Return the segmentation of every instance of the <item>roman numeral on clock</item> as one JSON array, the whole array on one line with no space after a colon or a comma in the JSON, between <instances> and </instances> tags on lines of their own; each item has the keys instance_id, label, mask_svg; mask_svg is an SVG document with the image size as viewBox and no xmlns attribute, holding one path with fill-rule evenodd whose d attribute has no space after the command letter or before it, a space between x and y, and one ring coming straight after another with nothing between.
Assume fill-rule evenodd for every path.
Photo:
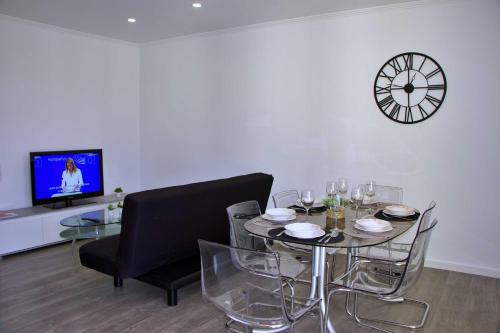
<instances>
[{"instance_id":1,"label":"roman numeral on clock","mask_svg":"<svg viewBox=\"0 0 500 333\"><path fill-rule=\"evenodd\" d=\"M403 71L403 70L400 65L398 60L396 58L392 60L387 64L394 69L396 75L397 75Z\"/></svg>"},{"instance_id":2,"label":"roman numeral on clock","mask_svg":"<svg viewBox=\"0 0 500 333\"><path fill-rule=\"evenodd\" d=\"M403 57L405 64L404 70L409 70L413 69L413 54L408 54L407 56L403 55Z\"/></svg>"},{"instance_id":3,"label":"roman numeral on clock","mask_svg":"<svg viewBox=\"0 0 500 333\"><path fill-rule=\"evenodd\" d=\"M389 87L385 87L377 86L376 87L375 93L379 95L382 94L386 94L391 92L391 91Z\"/></svg>"},{"instance_id":4,"label":"roman numeral on clock","mask_svg":"<svg viewBox=\"0 0 500 333\"><path fill-rule=\"evenodd\" d=\"M428 86L428 90L441 90L445 89L445 85L443 84L438 84L434 85L430 85Z\"/></svg>"},{"instance_id":5,"label":"roman numeral on clock","mask_svg":"<svg viewBox=\"0 0 500 333\"><path fill-rule=\"evenodd\" d=\"M396 119L398 118L400 111L401 107L402 106L396 103L392 109L389 115L391 118Z\"/></svg>"},{"instance_id":6,"label":"roman numeral on clock","mask_svg":"<svg viewBox=\"0 0 500 333\"><path fill-rule=\"evenodd\" d=\"M413 116L411 108L411 106L407 108L405 108L405 121L406 123L413 122Z\"/></svg>"},{"instance_id":7,"label":"roman numeral on clock","mask_svg":"<svg viewBox=\"0 0 500 333\"><path fill-rule=\"evenodd\" d=\"M379 101L378 102L379 107L385 111L394 101L391 95L390 95Z\"/></svg>"},{"instance_id":8,"label":"roman numeral on clock","mask_svg":"<svg viewBox=\"0 0 500 333\"><path fill-rule=\"evenodd\" d=\"M428 95L426 95L425 98L427 100L435 107L437 107L441 102L441 100L432 96Z\"/></svg>"},{"instance_id":9,"label":"roman numeral on clock","mask_svg":"<svg viewBox=\"0 0 500 333\"><path fill-rule=\"evenodd\" d=\"M419 104L418 107L421 114L422 118L427 118L429 115L423 107Z\"/></svg>"},{"instance_id":10,"label":"roman numeral on clock","mask_svg":"<svg viewBox=\"0 0 500 333\"><path fill-rule=\"evenodd\" d=\"M381 72L379 76L379 77L388 79L392 84L392 80L395 78L392 76L390 76L386 74L382 69Z\"/></svg>"},{"instance_id":11,"label":"roman numeral on clock","mask_svg":"<svg viewBox=\"0 0 500 333\"><path fill-rule=\"evenodd\" d=\"M434 76L440 72L440 70L441 69L437 68L435 70L425 76L427 80L428 79L429 79Z\"/></svg>"}]
</instances>

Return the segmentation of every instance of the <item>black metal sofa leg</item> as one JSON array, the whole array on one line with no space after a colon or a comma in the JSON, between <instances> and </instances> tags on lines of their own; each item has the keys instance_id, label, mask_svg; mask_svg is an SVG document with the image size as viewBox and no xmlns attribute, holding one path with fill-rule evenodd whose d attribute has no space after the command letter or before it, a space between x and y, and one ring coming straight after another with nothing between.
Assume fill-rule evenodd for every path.
<instances>
[{"instance_id":1,"label":"black metal sofa leg","mask_svg":"<svg viewBox=\"0 0 500 333\"><path fill-rule=\"evenodd\" d=\"M119 287L123 286L123 280L120 278L116 276L112 277L114 278L114 285L115 287Z\"/></svg>"},{"instance_id":2,"label":"black metal sofa leg","mask_svg":"<svg viewBox=\"0 0 500 333\"><path fill-rule=\"evenodd\" d=\"M177 304L177 289L172 288L168 288L170 289L167 289L167 302L168 306L176 306Z\"/></svg>"}]
</instances>

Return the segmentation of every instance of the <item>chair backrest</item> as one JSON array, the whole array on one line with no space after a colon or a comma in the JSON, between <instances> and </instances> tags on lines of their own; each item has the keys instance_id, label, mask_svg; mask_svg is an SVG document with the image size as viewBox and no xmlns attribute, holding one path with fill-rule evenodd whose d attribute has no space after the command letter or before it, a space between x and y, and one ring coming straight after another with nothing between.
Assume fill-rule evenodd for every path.
<instances>
[{"instance_id":1,"label":"chair backrest","mask_svg":"<svg viewBox=\"0 0 500 333\"><path fill-rule=\"evenodd\" d=\"M406 261L406 264L398 285L391 297L400 297L405 295L408 291L418 280L424 267L425 259L428 247L432 233L438 222L435 218L430 226L423 230L418 232L411 247L409 255Z\"/></svg>"},{"instance_id":2,"label":"chair backrest","mask_svg":"<svg viewBox=\"0 0 500 333\"><path fill-rule=\"evenodd\" d=\"M376 192L375 193L375 200L378 202L390 203L394 203L401 204L403 201L403 188L399 187L388 186L382 185L376 185L375 188Z\"/></svg>"},{"instance_id":3,"label":"chair backrest","mask_svg":"<svg viewBox=\"0 0 500 333\"><path fill-rule=\"evenodd\" d=\"M429 204L428 208L425 210L420 219L418 230L419 232L429 228L431 223L432 212L436 206L436 203L433 199Z\"/></svg>"},{"instance_id":4,"label":"chair backrest","mask_svg":"<svg viewBox=\"0 0 500 333\"><path fill-rule=\"evenodd\" d=\"M297 200L299 199L299 194L297 190L287 190L285 191L279 192L273 195L273 201L276 208L286 208L297 204Z\"/></svg>"},{"instance_id":5,"label":"chair backrest","mask_svg":"<svg viewBox=\"0 0 500 333\"><path fill-rule=\"evenodd\" d=\"M205 241L198 240L201 259L201 270L202 292L204 298L226 313L227 316L241 323L251 326L263 327L268 323L286 322L286 314L284 306L282 284L279 269L279 260L273 252L262 252L232 247ZM252 265L241 265L250 256L253 262L260 262L265 269L252 270Z\"/></svg>"},{"instance_id":6,"label":"chair backrest","mask_svg":"<svg viewBox=\"0 0 500 333\"><path fill-rule=\"evenodd\" d=\"M197 240L201 238L220 243L230 244L230 234L226 209L230 205L249 200L256 200L261 204L266 205L269 198L273 180L273 176L260 173L246 175L216 180L151 190L130 194L125 197L117 257L117 262L120 278L127 278L140 276L156 268L190 258L199 259Z\"/></svg>"},{"instance_id":7,"label":"chair backrest","mask_svg":"<svg viewBox=\"0 0 500 333\"><path fill-rule=\"evenodd\" d=\"M248 249L261 250L265 250L266 248L264 241L260 238L253 237L245 230L244 225L247 221L261 214L260 206L256 199L235 204L227 208L227 210L230 226L230 234L231 246Z\"/></svg>"}]
</instances>

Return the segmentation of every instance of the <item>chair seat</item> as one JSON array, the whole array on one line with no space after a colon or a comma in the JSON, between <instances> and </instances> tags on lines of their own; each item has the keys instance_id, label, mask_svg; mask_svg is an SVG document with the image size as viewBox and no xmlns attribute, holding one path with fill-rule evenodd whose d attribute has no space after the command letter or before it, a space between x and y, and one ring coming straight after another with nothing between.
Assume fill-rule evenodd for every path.
<instances>
[{"instance_id":1,"label":"chair seat","mask_svg":"<svg viewBox=\"0 0 500 333\"><path fill-rule=\"evenodd\" d=\"M395 243L390 243L372 247L368 247L360 248L354 256L360 258L365 258L377 260L386 260L396 262L401 262L407 259L411 248L411 244Z\"/></svg>"},{"instance_id":2,"label":"chair seat","mask_svg":"<svg viewBox=\"0 0 500 333\"><path fill-rule=\"evenodd\" d=\"M392 294L397 289L399 281L399 277L392 277L388 278L385 274L380 274L377 270L377 262L369 263L359 263L359 262L354 265L350 272L350 273L335 280L332 284L336 287L343 287L356 290L358 291L376 295L382 298L387 298L387 299L400 297Z\"/></svg>"},{"instance_id":3,"label":"chair seat","mask_svg":"<svg viewBox=\"0 0 500 333\"><path fill-rule=\"evenodd\" d=\"M227 305L232 311L230 318L238 322L252 323L251 327L258 328L281 328L290 324L283 319L282 302L280 292L273 292L265 288L265 286L257 286L251 283L244 283L238 288L226 292L218 296L218 303ZM319 300L315 299L312 300L308 298L285 296L285 307L288 313L296 320L300 318L318 304Z\"/></svg>"}]
</instances>

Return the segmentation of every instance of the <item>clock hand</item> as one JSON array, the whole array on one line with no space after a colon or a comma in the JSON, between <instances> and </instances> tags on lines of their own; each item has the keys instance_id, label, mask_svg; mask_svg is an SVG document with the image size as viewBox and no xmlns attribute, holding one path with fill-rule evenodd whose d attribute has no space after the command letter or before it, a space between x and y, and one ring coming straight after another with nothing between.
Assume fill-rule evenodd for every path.
<instances>
[{"instance_id":1,"label":"clock hand","mask_svg":"<svg viewBox=\"0 0 500 333\"><path fill-rule=\"evenodd\" d=\"M414 80L416 75L416 74L415 72L412 79L409 83L411 84Z\"/></svg>"}]
</instances>

